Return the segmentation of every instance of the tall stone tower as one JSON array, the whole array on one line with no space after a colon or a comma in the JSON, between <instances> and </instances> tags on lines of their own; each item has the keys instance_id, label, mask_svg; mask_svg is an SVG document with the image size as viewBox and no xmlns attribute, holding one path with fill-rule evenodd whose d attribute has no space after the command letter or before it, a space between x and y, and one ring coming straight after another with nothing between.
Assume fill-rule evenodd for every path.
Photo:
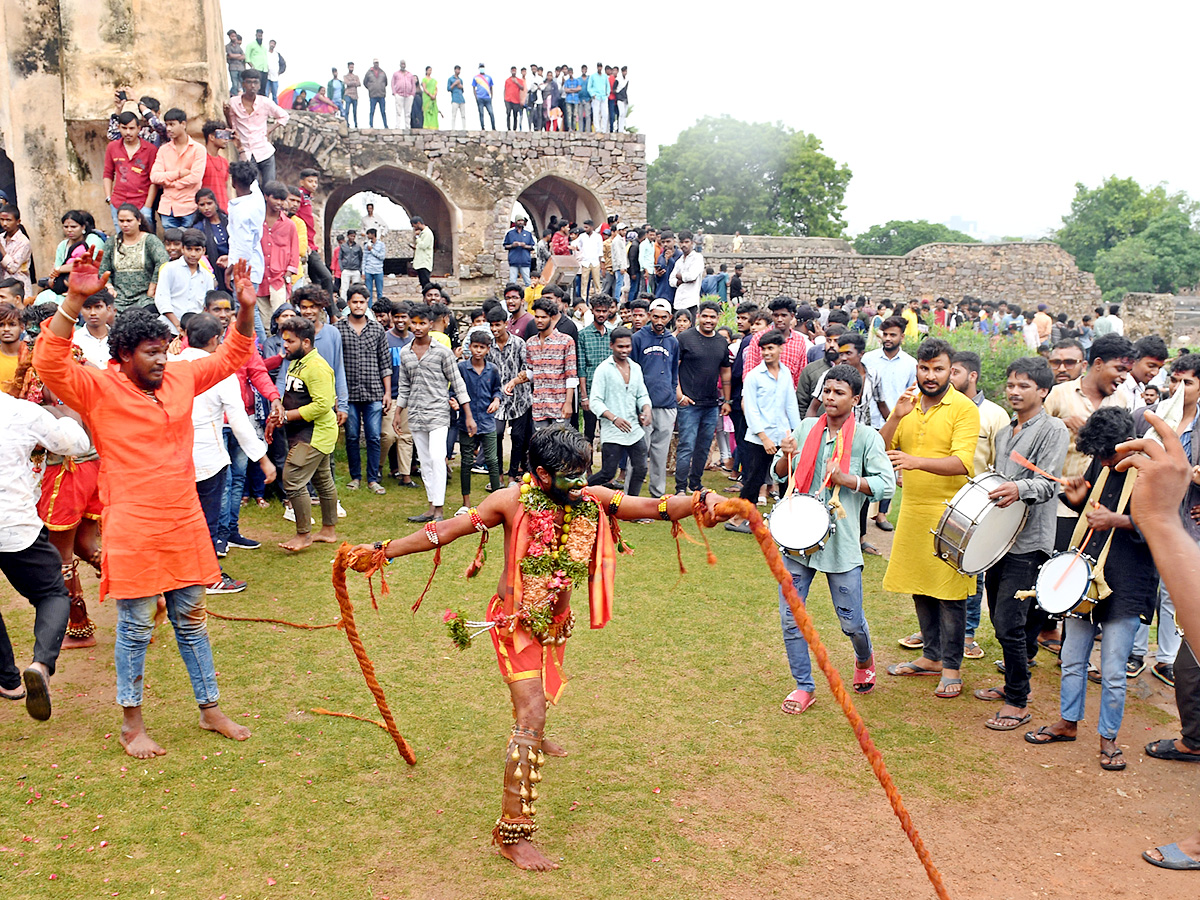
<instances>
[{"instance_id":1,"label":"tall stone tower","mask_svg":"<svg viewBox=\"0 0 1200 900\"><path fill-rule=\"evenodd\" d=\"M229 86L219 0L176 0L168 4L146 0L2 0L0 24L8 64L0 68L0 138L10 169L25 226L31 235L39 274L49 270L61 234L60 217L68 208L88 208L106 230L110 224L101 183L108 117L114 110L114 91L128 85L134 97L155 96L165 110L176 105L188 113L191 130L197 134L206 118L218 118Z\"/></svg>"}]
</instances>

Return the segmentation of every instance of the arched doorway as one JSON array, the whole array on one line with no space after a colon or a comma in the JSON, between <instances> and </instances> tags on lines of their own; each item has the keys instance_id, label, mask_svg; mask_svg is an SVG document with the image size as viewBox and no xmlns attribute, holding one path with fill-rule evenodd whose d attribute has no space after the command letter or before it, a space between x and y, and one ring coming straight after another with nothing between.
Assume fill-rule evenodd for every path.
<instances>
[{"instance_id":1,"label":"arched doorway","mask_svg":"<svg viewBox=\"0 0 1200 900\"><path fill-rule=\"evenodd\" d=\"M421 176L393 166L382 166L334 189L325 200L324 226L326 245L330 246L334 219L344 204L356 195L366 193L379 195L386 198L404 211L408 217L420 216L434 234L433 276L457 275L456 260L457 233L460 229L459 212L437 185ZM408 222L396 223L407 227Z\"/></svg>"},{"instance_id":2,"label":"arched doorway","mask_svg":"<svg viewBox=\"0 0 1200 900\"><path fill-rule=\"evenodd\" d=\"M529 216L531 225L540 237L544 232L552 215L575 223L590 219L598 226L605 220L605 209L594 193L580 184L557 175L544 175L531 183L518 195L516 202Z\"/></svg>"}]
</instances>

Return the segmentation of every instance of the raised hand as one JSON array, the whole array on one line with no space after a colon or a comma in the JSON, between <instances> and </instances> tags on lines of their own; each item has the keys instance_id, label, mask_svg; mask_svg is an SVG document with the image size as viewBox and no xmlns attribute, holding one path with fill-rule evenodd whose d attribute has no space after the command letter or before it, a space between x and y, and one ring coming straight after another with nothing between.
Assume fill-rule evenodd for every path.
<instances>
[{"instance_id":1,"label":"raised hand","mask_svg":"<svg viewBox=\"0 0 1200 900\"><path fill-rule=\"evenodd\" d=\"M99 265L102 253L99 248L93 247L87 249L75 262L68 279L68 296L81 301L98 292L105 290L109 280L109 273L99 274Z\"/></svg>"}]
</instances>

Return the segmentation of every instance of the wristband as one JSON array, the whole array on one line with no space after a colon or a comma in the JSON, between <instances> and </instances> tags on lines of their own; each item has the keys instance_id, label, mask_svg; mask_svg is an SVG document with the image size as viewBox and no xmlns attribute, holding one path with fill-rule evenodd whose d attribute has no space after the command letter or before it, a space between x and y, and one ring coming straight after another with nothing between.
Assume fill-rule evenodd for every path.
<instances>
[{"instance_id":1,"label":"wristband","mask_svg":"<svg viewBox=\"0 0 1200 900\"><path fill-rule=\"evenodd\" d=\"M614 493L608 504L608 514L611 516L615 516L622 502L626 495L624 491L620 490Z\"/></svg>"},{"instance_id":2,"label":"wristband","mask_svg":"<svg viewBox=\"0 0 1200 900\"><path fill-rule=\"evenodd\" d=\"M856 475L856 482L855 491L859 493L861 486L861 480L860 476Z\"/></svg>"},{"instance_id":3,"label":"wristband","mask_svg":"<svg viewBox=\"0 0 1200 900\"><path fill-rule=\"evenodd\" d=\"M434 522L430 522L425 525L424 530L427 539L433 546L440 546L440 539Z\"/></svg>"},{"instance_id":4,"label":"wristband","mask_svg":"<svg viewBox=\"0 0 1200 900\"><path fill-rule=\"evenodd\" d=\"M669 496L662 496L658 505L658 514L660 519L664 521L671 521L671 519L667 508Z\"/></svg>"}]
</instances>

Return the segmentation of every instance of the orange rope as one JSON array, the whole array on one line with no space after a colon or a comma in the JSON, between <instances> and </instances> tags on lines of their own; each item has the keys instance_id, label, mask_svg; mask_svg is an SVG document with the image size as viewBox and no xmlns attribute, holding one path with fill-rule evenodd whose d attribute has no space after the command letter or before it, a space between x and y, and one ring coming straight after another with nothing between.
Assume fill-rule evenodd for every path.
<instances>
[{"instance_id":1,"label":"orange rope","mask_svg":"<svg viewBox=\"0 0 1200 900\"><path fill-rule=\"evenodd\" d=\"M267 618L237 617L219 614L211 610L207 610L207 615L221 620L230 621L252 622L276 624L300 629L317 630L342 627L342 620L327 624L316 625L301 623L296 623L279 619Z\"/></svg>"},{"instance_id":2,"label":"orange rope","mask_svg":"<svg viewBox=\"0 0 1200 900\"><path fill-rule=\"evenodd\" d=\"M727 499L718 504L713 516L699 503L698 496L694 501L695 516L701 525L711 528L721 519L737 516L747 519L772 573L776 577L795 619L829 684L832 692L850 723L858 741L927 874L939 898L949 900L949 894L942 878L920 836L887 769L881 754L875 745L861 716L856 709L812 622L765 524L755 505L743 499Z\"/></svg>"},{"instance_id":3,"label":"orange rope","mask_svg":"<svg viewBox=\"0 0 1200 900\"><path fill-rule=\"evenodd\" d=\"M339 548L333 566L333 585L340 609L345 632L358 661L367 685L386 724L386 729L393 739L401 755L409 765L416 765L416 758L414 752L398 730L381 687L376 677L373 665L368 657L357 631L352 603L349 596L346 581L346 568L352 562L365 563L351 560L351 546L344 541Z\"/></svg>"}]
</instances>

